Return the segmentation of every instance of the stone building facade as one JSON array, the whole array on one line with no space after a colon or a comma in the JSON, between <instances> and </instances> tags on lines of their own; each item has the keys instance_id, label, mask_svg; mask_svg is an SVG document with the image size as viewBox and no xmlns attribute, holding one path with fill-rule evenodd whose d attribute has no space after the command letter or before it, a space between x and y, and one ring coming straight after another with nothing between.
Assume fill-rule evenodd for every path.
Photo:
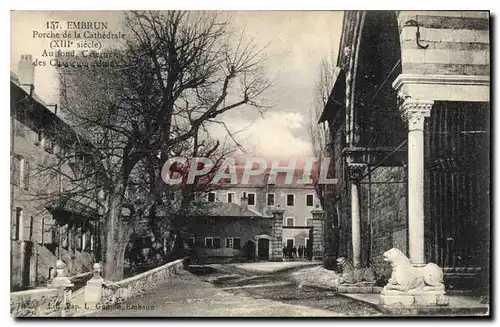
<instances>
[{"instance_id":1,"label":"stone building facade","mask_svg":"<svg viewBox=\"0 0 500 327\"><path fill-rule=\"evenodd\" d=\"M311 212L320 202L317 196L313 185L299 184L295 181L302 177L303 170L297 169L292 172L295 177L291 184L284 184L285 174L279 173L275 182L268 183L270 168L264 173L250 179L250 183L246 185L239 184L224 186L219 190L213 191L210 200L215 202L226 203L230 201L237 204L241 204L240 199L244 197L248 199L247 207L263 216L272 216L272 211L279 206L283 210L283 219L282 226L283 230L282 239L282 247L292 246L307 246L310 237L309 233L313 226L313 217ZM241 174L239 168L237 173Z\"/></svg>"},{"instance_id":2,"label":"stone building facade","mask_svg":"<svg viewBox=\"0 0 500 327\"><path fill-rule=\"evenodd\" d=\"M444 268L446 289L485 289L489 284L489 248L490 204L489 200L490 72L489 12L466 12L350 11L345 13L336 71L336 81L320 121L328 124L331 138L326 152L335 157L336 175L339 181L336 188L327 194L326 215L332 217L339 239L336 255L349 257L356 267L373 266L380 280L387 279L391 269L382 259L382 253L393 247L402 250L416 267L432 261Z\"/></svg>"},{"instance_id":3,"label":"stone building facade","mask_svg":"<svg viewBox=\"0 0 500 327\"><path fill-rule=\"evenodd\" d=\"M187 231L186 245L193 250L191 254L200 262L228 262L254 260L273 261L283 261L283 249L290 238L283 240L287 226L283 226L285 209L278 205L269 210L269 214L263 215L249 208L246 203L249 199L242 197L239 204L218 202L208 206L206 215L192 217L192 222ZM318 207L310 211L312 218L311 226L309 227L307 236L312 237L308 246L314 260L322 260L324 251L324 222L323 211Z\"/></svg>"},{"instance_id":4,"label":"stone building facade","mask_svg":"<svg viewBox=\"0 0 500 327\"><path fill-rule=\"evenodd\" d=\"M270 256L271 245L270 242L273 231L273 216L263 216L245 206L245 204L227 203L218 202L211 206L207 204L207 211L206 215L193 217L187 232L186 245L193 250L191 256L199 263L213 263L234 262L252 260L259 258L267 260ZM260 247L260 257L259 254L259 245ZM238 202L244 202L244 199Z\"/></svg>"},{"instance_id":5,"label":"stone building facade","mask_svg":"<svg viewBox=\"0 0 500 327\"><path fill-rule=\"evenodd\" d=\"M58 157L75 139L74 133L57 114L57 107L47 105L34 93L34 69L31 56L27 55L22 57L19 63L18 75L11 73L11 248L11 289L16 290L34 287L46 281L58 258L62 258L68 265L72 274L86 271L90 271L97 245L95 225L89 222L96 220L96 214L89 202L67 200L63 206L59 201L65 189L69 187L69 181L66 177L73 176L74 172L68 164L52 169L57 166Z\"/></svg>"}]
</instances>

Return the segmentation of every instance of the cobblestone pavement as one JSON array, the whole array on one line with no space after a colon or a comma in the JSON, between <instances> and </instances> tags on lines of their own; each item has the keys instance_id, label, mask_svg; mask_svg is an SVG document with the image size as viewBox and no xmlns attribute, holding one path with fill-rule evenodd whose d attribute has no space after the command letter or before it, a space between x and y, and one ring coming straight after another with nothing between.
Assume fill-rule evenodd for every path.
<instances>
[{"instance_id":1,"label":"cobblestone pavement","mask_svg":"<svg viewBox=\"0 0 500 327\"><path fill-rule=\"evenodd\" d=\"M289 283L281 275L259 276L252 278L244 275L242 279L233 278L225 279L218 283L209 283L207 278L202 276L198 277L188 272L183 273L169 280L153 291L131 299L119 307L109 308L88 316L97 317L138 317L142 316L159 317L294 317L372 316L381 314L371 307L354 300L342 297L321 289L304 287L299 289L295 284Z\"/></svg>"}]
</instances>

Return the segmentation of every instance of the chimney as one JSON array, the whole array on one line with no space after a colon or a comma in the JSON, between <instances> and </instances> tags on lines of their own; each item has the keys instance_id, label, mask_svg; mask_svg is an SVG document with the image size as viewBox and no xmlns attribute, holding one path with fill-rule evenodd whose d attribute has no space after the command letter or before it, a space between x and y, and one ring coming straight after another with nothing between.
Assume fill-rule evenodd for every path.
<instances>
[{"instance_id":1,"label":"chimney","mask_svg":"<svg viewBox=\"0 0 500 327\"><path fill-rule=\"evenodd\" d=\"M242 197L240 201L240 205L242 209L248 209L248 199L246 195L246 192L244 192Z\"/></svg>"},{"instance_id":2,"label":"chimney","mask_svg":"<svg viewBox=\"0 0 500 327\"><path fill-rule=\"evenodd\" d=\"M18 64L18 70L17 74L22 88L32 96L34 92L34 67L31 55L21 55L21 58Z\"/></svg>"}]
</instances>

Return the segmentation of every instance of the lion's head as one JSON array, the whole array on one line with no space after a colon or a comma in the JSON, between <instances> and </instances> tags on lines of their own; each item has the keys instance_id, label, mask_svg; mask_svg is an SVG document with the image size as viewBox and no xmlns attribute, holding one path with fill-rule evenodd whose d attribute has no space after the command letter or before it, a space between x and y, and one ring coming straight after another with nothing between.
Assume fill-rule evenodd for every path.
<instances>
[{"instance_id":1,"label":"lion's head","mask_svg":"<svg viewBox=\"0 0 500 327\"><path fill-rule=\"evenodd\" d=\"M399 262L403 257L406 258L406 257L403 253L403 252L398 249L394 248L391 249L383 253L383 257L384 261L391 263Z\"/></svg>"}]
</instances>

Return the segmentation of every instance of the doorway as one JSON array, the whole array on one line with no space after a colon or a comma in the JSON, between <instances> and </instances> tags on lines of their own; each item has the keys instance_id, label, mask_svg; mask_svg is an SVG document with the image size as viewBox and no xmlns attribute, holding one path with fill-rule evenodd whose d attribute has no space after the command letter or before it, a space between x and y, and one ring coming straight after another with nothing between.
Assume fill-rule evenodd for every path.
<instances>
[{"instance_id":1,"label":"doorway","mask_svg":"<svg viewBox=\"0 0 500 327\"><path fill-rule=\"evenodd\" d=\"M259 238L258 243L258 256L259 260L268 260L269 258L269 239L263 238Z\"/></svg>"}]
</instances>

